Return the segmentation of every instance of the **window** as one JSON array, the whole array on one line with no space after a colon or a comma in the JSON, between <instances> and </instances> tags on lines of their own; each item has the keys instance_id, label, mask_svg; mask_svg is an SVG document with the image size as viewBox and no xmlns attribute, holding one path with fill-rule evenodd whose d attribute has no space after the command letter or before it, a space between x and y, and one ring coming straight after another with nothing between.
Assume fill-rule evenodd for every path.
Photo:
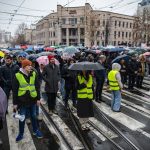
<instances>
[{"instance_id":1,"label":"window","mask_svg":"<svg viewBox=\"0 0 150 150\"><path fill-rule=\"evenodd\" d=\"M100 31L97 31L97 36L100 36Z\"/></svg>"},{"instance_id":2,"label":"window","mask_svg":"<svg viewBox=\"0 0 150 150\"><path fill-rule=\"evenodd\" d=\"M115 26L117 26L117 21L115 21Z\"/></svg>"},{"instance_id":3,"label":"window","mask_svg":"<svg viewBox=\"0 0 150 150\"><path fill-rule=\"evenodd\" d=\"M126 32L126 39L128 36L128 32Z\"/></svg>"},{"instance_id":4,"label":"window","mask_svg":"<svg viewBox=\"0 0 150 150\"><path fill-rule=\"evenodd\" d=\"M121 25L121 21L119 21L119 28Z\"/></svg>"},{"instance_id":5,"label":"window","mask_svg":"<svg viewBox=\"0 0 150 150\"><path fill-rule=\"evenodd\" d=\"M55 32L53 32L53 37L55 37Z\"/></svg>"},{"instance_id":6,"label":"window","mask_svg":"<svg viewBox=\"0 0 150 150\"><path fill-rule=\"evenodd\" d=\"M114 41L114 46L116 46L116 41Z\"/></svg>"},{"instance_id":7,"label":"window","mask_svg":"<svg viewBox=\"0 0 150 150\"><path fill-rule=\"evenodd\" d=\"M100 26L100 20L98 20L97 23L98 26Z\"/></svg>"},{"instance_id":8,"label":"window","mask_svg":"<svg viewBox=\"0 0 150 150\"><path fill-rule=\"evenodd\" d=\"M120 37L120 30L118 33L118 37Z\"/></svg>"},{"instance_id":9,"label":"window","mask_svg":"<svg viewBox=\"0 0 150 150\"><path fill-rule=\"evenodd\" d=\"M80 34L83 35L85 34L84 28L80 28Z\"/></svg>"},{"instance_id":10,"label":"window","mask_svg":"<svg viewBox=\"0 0 150 150\"><path fill-rule=\"evenodd\" d=\"M125 24L123 21L122 27L124 28Z\"/></svg>"},{"instance_id":11,"label":"window","mask_svg":"<svg viewBox=\"0 0 150 150\"><path fill-rule=\"evenodd\" d=\"M66 19L64 18L62 18L62 24L66 24Z\"/></svg>"},{"instance_id":12,"label":"window","mask_svg":"<svg viewBox=\"0 0 150 150\"><path fill-rule=\"evenodd\" d=\"M132 23L130 23L130 28L132 28Z\"/></svg>"},{"instance_id":13,"label":"window","mask_svg":"<svg viewBox=\"0 0 150 150\"><path fill-rule=\"evenodd\" d=\"M124 38L124 32L122 32L122 38Z\"/></svg>"},{"instance_id":14,"label":"window","mask_svg":"<svg viewBox=\"0 0 150 150\"><path fill-rule=\"evenodd\" d=\"M114 31L114 38L116 38L116 31Z\"/></svg>"},{"instance_id":15,"label":"window","mask_svg":"<svg viewBox=\"0 0 150 150\"><path fill-rule=\"evenodd\" d=\"M103 22L103 28L105 25L105 19Z\"/></svg>"},{"instance_id":16,"label":"window","mask_svg":"<svg viewBox=\"0 0 150 150\"><path fill-rule=\"evenodd\" d=\"M69 18L69 24L73 25L76 24L77 24L77 18Z\"/></svg>"},{"instance_id":17,"label":"window","mask_svg":"<svg viewBox=\"0 0 150 150\"><path fill-rule=\"evenodd\" d=\"M84 17L81 17L80 19L80 23L83 24L84 22Z\"/></svg>"},{"instance_id":18,"label":"window","mask_svg":"<svg viewBox=\"0 0 150 150\"><path fill-rule=\"evenodd\" d=\"M126 28L128 28L128 21L126 24Z\"/></svg>"}]
</instances>

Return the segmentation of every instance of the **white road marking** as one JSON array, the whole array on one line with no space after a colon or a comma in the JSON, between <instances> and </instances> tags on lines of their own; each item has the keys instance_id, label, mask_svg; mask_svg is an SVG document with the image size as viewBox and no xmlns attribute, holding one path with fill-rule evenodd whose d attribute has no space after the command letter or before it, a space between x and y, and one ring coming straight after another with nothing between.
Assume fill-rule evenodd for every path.
<instances>
[{"instance_id":1,"label":"white road marking","mask_svg":"<svg viewBox=\"0 0 150 150\"><path fill-rule=\"evenodd\" d=\"M19 129L18 124L19 126L19 122L15 120L12 116L13 109L11 108L13 107L11 103L9 103L9 108L8 106L9 113L10 114L6 115L7 124L8 132L9 142L10 146L10 150L36 150L36 147L35 146L29 130L27 125L25 123L24 139L18 143L17 144L15 140L17 135L18 135Z\"/></svg>"},{"instance_id":2,"label":"white road marking","mask_svg":"<svg viewBox=\"0 0 150 150\"><path fill-rule=\"evenodd\" d=\"M129 96L134 99L143 103L148 104L150 105L150 100L149 99L142 96L137 95L133 93L123 90L122 89L123 94Z\"/></svg>"},{"instance_id":3,"label":"white road marking","mask_svg":"<svg viewBox=\"0 0 150 150\"><path fill-rule=\"evenodd\" d=\"M134 111L138 109L139 110L141 110L139 111L136 111L139 113L144 116L148 118L150 118L150 110L148 110L140 106L128 101L124 99L121 99L121 105L125 106L127 108L131 109L131 107L133 111L134 109ZM106 92L102 92L106 95L110 97L106 97L109 98L107 99L111 101L111 97L110 99L111 94ZM139 112L141 111L142 111L143 112ZM132 108L133 107L135 108Z\"/></svg>"},{"instance_id":4,"label":"white road marking","mask_svg":"<svg viewBox=\"0 0 150 150\"><path fill-rule=\"evenodd\" d=\"M97 104L97 108L107 115L123 125L134 131L138 130L136 129L144 128L145 126L144 124L126 115L121 112L117 113L118 112L113 112L109 106L104 103L98 104L100 103L95 102L94 102L96 106Z\"/></svg>"}]
</instances>

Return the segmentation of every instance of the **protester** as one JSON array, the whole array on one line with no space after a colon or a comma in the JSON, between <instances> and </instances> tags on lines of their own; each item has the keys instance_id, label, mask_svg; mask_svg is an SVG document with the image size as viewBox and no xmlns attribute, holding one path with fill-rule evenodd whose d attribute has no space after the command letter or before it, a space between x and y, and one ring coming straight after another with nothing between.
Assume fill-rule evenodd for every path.
<instances>
[{"instance_id":1,"label":"protester","mask_svg":"<svg viewBox=\"0 0 150 150\"><path fill-rule=\"evenodd\" d=\"M120 60L121 70L120 68L121 79L123 84L127 83L127 67L126 63L124 59L122 59Z\"/></svg>"},{"instance_id":2,"label":"protester","mask_svg":"<svg viewBox=\"0 0 150 150\"><path fill-rule=\"evenodd\" d=\"M67 64L65 65L64 65L63 69L63 73L62 77L64 78L65 82L65 90L66 92L64 102L65 100L65 106L67 109L68 105L68 100L71 93L71 97L73 104L73 106L76 107L76 72L68 70L68 67L73 63L75 63L75 60L71 59L69 59Z\"/></svg>"},{"instance_id":3,"label":"protester","mask_svg":"<svg viewBox=\"0 0 150 150\"><path fill-rule=\"evenodd\" d=\"M121 90L123 87L121 80L121 77L119 72L121 68L120 64L116 63L113 63L112 66L112 70L108 73L108 77L109 85L111 92L112 96L111 109L115 112L120 112L121 100Z\"/></svg>"},{"instance_id":4,"label":"protester","mask_svg":"<svg viewBox=\"0 0 150 150\"><path fill-rule=\"evenodd\" d=\"M146 62L144 55L140 55L139 57L138 64L138 69L136 81L136 87L138 88L142 88L142 85L144 77L146 70L146 66L145 62Z\"/></svg>"},{"instance_id":5,"label":"protester","mask_svg":"<svg viewBox=\"0 0 150 150\"><path fill-rule=\"evenodd\" d=\"M60 72L58 67L55 63L55 61L54 56L50 55L48 56L49 62L49 64L45 66L42 73L44 81L46 82L45 89L48 99L48 104L49 114L52 115L53 113L57 114L57 112L55 108L56 104L56 98L58 90L58 83L60 80Z\"/></svg>"},{"instance_id":6,"label":"protester","mask_svg":"<svg viewBox=\"0 0 150 150\"><path fill-rule=\"evenodd\" d=\"M6 55L5 58L5 65L2 66L0 71L0 75L1 79L4 84L4 90L7 96L7 99L9 99L10 91L11 91L13 87L12 86L12 82L14 78L15 74L15 73L19 71L19 66L15 64L13 64L13 56L11 55Z\"/></svg>"},{"instance_id":7,"label":"protester","mask_svg":"<svg viewBox=\"0 0 150 150\"><path fill-rule=\"evenodd\" d=\"M94 75L96 79L96 89L95 96L95 100L100 103L101 101L102 103L102 91L106 76L106 72L104 68L103 70L96 70L94 71ZM99 55L98 62L99 63L100 63L103 67L106 60L106 56L105 55L101 55L100 57Z\"/></svg>"},{"instance_id":8,"label":"protester","mask_svg":"<svg viewBox=\"0 0 150 150\"><path fill-rule=\"evenodd\" d=\"M129 90L133 90L133 88L135 85L136 78L137 76L138 68L138 64L137 60L136 55L132 55L130 61L129 59L128 68L128 77L129 75L128 88Z\"/></svg>"},{"instance_id":9,"label":"protester","mask_svg":"<svg viewBox=\"0 0 150 150\"><path fill-rule=\"evenodd\" d=\"M38 138L42 138L43 136L41 132L39 131L37 123L36 108L37 105L40 105L40 97L39 84L38 80L37 75L32 69L32 62L28 60L24 60L20 63L22 64L22 68L20 68L19 72L15 74L15 77L13 83L13 100L14 110L19 112L18 113L21 115L25 115L25 117L28 111L29 111L31 119L33 131L33 134ZM19 121L19 133L16 139L16 142L22 141L24 133L25 119L23 122Z\"/></svg>"},{"instance_id":10,"label":"protester","mask_svg":"<svg viewBox=\"0 0 150 150\"><path fill-rule=\"evenodd\" d=\"M93 82L92 76L90 75L88 71L82 71L78 74L77 79L77 114L79 118L79 120L81 124L81 128L84 130L88 129L89 127L87 123L89 117L93 117L94 116L93 107L93 101L92 103L93 97L93 92L92 88Z\"/></svg>"}]
</instances>

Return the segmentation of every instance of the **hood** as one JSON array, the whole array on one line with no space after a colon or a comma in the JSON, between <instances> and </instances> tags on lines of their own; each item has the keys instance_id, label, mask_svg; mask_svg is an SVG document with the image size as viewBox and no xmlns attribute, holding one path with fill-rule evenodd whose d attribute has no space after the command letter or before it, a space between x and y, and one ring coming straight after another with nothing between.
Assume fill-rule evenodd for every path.
<instances>
[{"instance_id":1,"label":"hood","mask_svg":"<svg viewBox=\"0 0 150 150\"><path fill-rule=\"evenodd\" d=\"M112 70L115 70L120 71L121 67L121 65L117 63L113 63L112 66Z\"/></svg>"}]
</instances>

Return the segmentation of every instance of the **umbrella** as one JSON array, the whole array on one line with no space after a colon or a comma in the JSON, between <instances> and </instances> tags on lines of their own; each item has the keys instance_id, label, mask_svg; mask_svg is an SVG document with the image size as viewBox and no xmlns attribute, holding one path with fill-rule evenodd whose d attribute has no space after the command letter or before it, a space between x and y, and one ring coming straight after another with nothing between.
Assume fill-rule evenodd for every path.
<instances>
[{"instance_id":1,"label":"umbrella","mask_svg":"<svg viewBox=\"0 0 150 150\"><path fill-rule=\"evenodd\" d=\"M0 88L0 117L2 117L2 119L5 119L5 115L7 108L8 104L7 103L7 98L5 93L1 87Z\"/></svg>"},{"instance_id":2,"label":"umbrella","mask_svg":"<svg viewBox=\"0 0 150 150\"><path fill-rule=\"evenodd\" d=\"M67 53L72 55L80 51L75 47L71 46L70 47L66 47L64 50L64 53Z\"/></svg>"},{"instance_id":3,"label":"umbrella","mask_svg":"<svg viewBox=\"0 0 150 150\"><path fill-rule=\"evenodd\" d=\"M10 51L6 49L2 49L1 51L7 54L11 52Z\"/></svg>"},{"instance_id":4,"label":"umbrella","mask_svg":"<svg viewBox=\"0 0 150 150\"><path fill-rule=\"evenodd\" d=\"M50 62L49 61L47 56L42 56L36 59L36 60L40 66L41 63L42 64L46 65ZM55 60L55 64L58 65L60 64L58 60L56 58Z\"/></svg>"},{"instance_id":5,"label":"umbrella","mask_svg":"<svg viewBox=\"0 0 150 150\"><path fill-rule=\"evenodd\" d=\"M0 57L4 57L5 55L1 50L0 53Z\"/></svg>"},{"instance_id":6,"label":"umbrella","mask_svg":"<svg viewBox=\"0 0 150 150\"><path fill-rule=\"evenodd\" d=\"M52 55L57 55L55 53L51 52L42 52L37 55L41 56L45 56Z\"/></svg>"},{"instance_id":7,"label":"umbrella","mask_svg":"<svg viewBox=\"0 0 150 150\"><path fill-rule=\"evenodd\" d=\"M129 61L130 57L129 55L120 55L122 56L117 56L116 58L112 60L112 63L119 63L121 59L124 59L127 63Z\"/></svg>"},{"instance_id":8,"label":"umbrella","mask_svg":"<svg viewBox=\"0 0 150 150\"><path fill-rule=\"evenodd\" d=\"M79 70L77 71L82 70L103 70L104 69L102 65L100 63L86 62L77 62L79 63L74 63L69 66L69 69L72 70Z\"/></svg>"},{"instance_id":9,"label":"umbrella","mask_svg":"<svg viewBox=\"0 0 150 150\"><path fill-rule=\"evenodd\" d=\"M52 47L47 47L43 49L46 51L54 51L56 49Z\"/></svg>"},{"instance_id":10,"label":"umbrella","mask_svg":"<svg viewBox=\"0 0 150 150\"><path fill-rule=\"evenodd\" d=\"M146 56L150 56L150 52L147 52L142 55Z\"/></svg>"},{"instance_id":11,"label":"umbrella","mask_svg":"<svg viewBox=\"0 0 150 150\"><path fill-rule=\"evenodd\" d=\"M47 56L42 56L36 59L36 60L40 66L41 63L42 64L46 65L50 62L49 61Z\"/></svg>"}]
</instances>

